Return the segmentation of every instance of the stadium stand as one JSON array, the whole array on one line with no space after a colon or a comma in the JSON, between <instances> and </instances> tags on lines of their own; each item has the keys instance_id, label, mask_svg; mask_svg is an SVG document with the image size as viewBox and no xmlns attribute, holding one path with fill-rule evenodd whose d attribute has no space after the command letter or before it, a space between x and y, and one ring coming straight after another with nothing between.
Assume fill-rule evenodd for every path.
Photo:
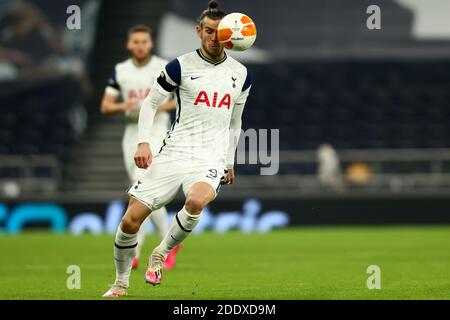
<instances>
[{"instance_id":1,"label":"stadium stand","mask_svg":"<svg viewBox=\"0 0 450 320\"><path fill-rule=\"evenodd\" d=\"M315 149L322 143L327 142L339 149L380 148L437 148L450 147L450 137L447 124L450 118L448 106L450 105L450 76L447 71L450 65L450 61L416 62L397 62L358 61L360 62L318 62L274 64L270 65L252 65L248 67L254 72L255 85L244 116L244 126L248 128L280 128L280 149L291 150Z\"/></svg>"},{"instance_id":2,"label":"stadium stand","mask_svg":"<svg viewBox=\"0 0 450 320\"><path fill-rule=\"evenodd\" d=\"M89 14L93 13L95 18L99 0L82 0L69 3L83 7L84 26L82 37L79 31L70 32L66 27L66 16L67 1L61 1L56 4L46 0L32 1L19 1L9 0L2 2L0 20L0 110L2 115L0 119L0 196L18 196L22 194L54 194L61 190L66 168L63 164L71 161L75 145L83 134L87 119L85 104L90 84L86 71L87 58L92 44L92 35L95 30L95 19L89 19Z\"/></svg>"},{"instance_id":3,"label":"stadium stand","mask_svg":"<svg viewBox=\"0 0 450 320\"><path fill-rule=\"evenodd\" d=\"M450 54L450 41L415 38L413 33L414 13L398 1L386 1L383 7L383 27L391 32L370 33L365 26L365 8L370 1L345 0L338 5L331 2L317 4L312 1L286 1L284 7L272 2L283 19L268 19L274 10L240 1L230 0L222 5L250 14L261 31L255 46L265 57L264 63L244 62L254 74L254 84L244 116L244 128L263 129L280 129L280 175L273 177L259 177L261 165L237 165L240 183L224 192L230 194L241 188L251 193L264 188L284 192L321 190L316 176L318 165L316 150L322 143L328 143L337 150L343 168L357 160L369 163L374 174L370 182L379 191L388 186L407 185L413 187L422 186L435 188L449 185L450 159L446 148L450 148L449 122L450 78L447 72L450 62L445 56ZM105 198L121 193L128 185L122 162L120 143L124 125L122 116L103 117L99 113L99 102L114 63L127 56L123 44L128 27L139 22L153 26L157 45L156 50L169 46L176 52L183 53L196 47L195 43L189 42L189 48L178 47L185 42L172 40L171 36L179 36L182 28L195 25L195 19L205 1L148 1L140 0L125 4L120 1L80 1L80 5L91 4L94 18L83 30L89 30L86 41L78 41L74 33L65 34L71 44L65 50L84 62L79 70L58 69L52 77L23 81L25 66L17 70L16 77L3 65L6 77L1 86L0 155L50 155L56 160L50 163L65 162L58 190L62 192L109 193ZM49 3L43 0L34 3L49 15L48 24L61 27L62 20L46 9ZM2 161L1 178L10 179L19 173L9 165L17 161ZM173 23L160 39L160 29L169 14ZM0 45L0 58L3 49L14 42L2 41ZM86 126L86 114L81 110L85 107L89 118ZM48 170L39 171L41 175L48 175ZM0 20L1 29L8 20Z\"/></svg>"}]
</instances>

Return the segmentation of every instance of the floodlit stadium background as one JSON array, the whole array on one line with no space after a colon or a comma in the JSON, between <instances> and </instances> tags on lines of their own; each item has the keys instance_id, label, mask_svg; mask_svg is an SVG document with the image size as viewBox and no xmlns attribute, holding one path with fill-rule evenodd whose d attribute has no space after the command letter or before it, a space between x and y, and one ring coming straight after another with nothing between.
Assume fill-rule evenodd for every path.
<instances>
[{"instance_id":1,"label":"floodlit stadium background","mask_svg":"<svg viewBox=\"0 0 450 320\"><path fill-rule=\"evenodd\" d=\"M207 208L196 231L259 233L308 225L437 225L450 223L450 22L448 18L450 4L447 0L319 1L306 0L262 1L223 0L220 5L228 12L243 12L252 17L258 27L258 35L254 48L239 54L228 52L252 69L255 81L243 117L244 129L267 130L270 141L267 148L259 142L259 150L240 149L249 159L258 155L258 151L272 159L273 163L268 164L258 157L256 162L236 165L237 179L235 185L222 187L218 198ZM127 29L134 24L143 23L154 29L156 53L169 60L198 47L199 41L194 33L195 19L208 3L204 0L135 0L129 1L73 0L3 0L0 5L0 249L4 234L19 234L43 228L49 232L113 234L125 207L128 183L122 160L121 141L124 125L123 115L105 117L99 113L100 99L114 64L128 57L124 47ZM66 25L69 15L65 9L74 4L81 8L81 30L69 30ZM371 14L365 11L373 3L381 7L381 30L369 30L366 23ZM261 175L261 168L280 165L276 175ZM183 200L181 193L168 208L173 213L178 210ZM276 159L279 144L279 165Z\"/></svg>"}]
</instances>

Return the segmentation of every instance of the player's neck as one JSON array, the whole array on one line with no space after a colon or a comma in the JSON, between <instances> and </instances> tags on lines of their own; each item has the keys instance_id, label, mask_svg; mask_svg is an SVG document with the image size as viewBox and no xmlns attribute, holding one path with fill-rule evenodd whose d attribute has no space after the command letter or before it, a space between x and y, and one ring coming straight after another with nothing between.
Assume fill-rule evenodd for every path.
<instances>
[{"instance_id":1,"label":"player's neck","mask_svg":"<svg viewBox=\"0 0 450 320\"><path fill-rule=\"evenodd\" d=\"M222 60L225 56L225 52L223 49L220 55L216 56L212 56L206 52L207 51L202 48L204 47L200 47L200 52L201 50L202 55L211 60L216 62Z\"/></svg>"},{"instance_id":2,"label":"player's neck","mask_svg":"<svg viewBox=\"0 0 450 320\"><path fill-rule=\"evenodd\" d=\"M132 61L135 66L140 67L144 66L150 61L151 57L151 55L149 55L143 59L140 59L140 60L135 57L132 57Z\"/></svg>"}]
</instances>

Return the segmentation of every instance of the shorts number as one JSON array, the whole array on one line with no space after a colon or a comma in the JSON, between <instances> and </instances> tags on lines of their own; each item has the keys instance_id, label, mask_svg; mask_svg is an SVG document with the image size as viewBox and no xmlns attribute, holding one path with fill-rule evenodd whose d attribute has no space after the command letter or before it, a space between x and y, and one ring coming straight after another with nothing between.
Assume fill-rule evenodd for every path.
<instances>
[{"instance_id":1,"label":"shorts number","mask_svg":"<svg viewBox=\"0 0 450 320\"><path fill-rule=\"evenodd\" d=\"M210 172L207 176L206 174L206 177L214 179L217 178L217 170L215 169L209 169L209 173Z\"/></svg>"}]
</instances>

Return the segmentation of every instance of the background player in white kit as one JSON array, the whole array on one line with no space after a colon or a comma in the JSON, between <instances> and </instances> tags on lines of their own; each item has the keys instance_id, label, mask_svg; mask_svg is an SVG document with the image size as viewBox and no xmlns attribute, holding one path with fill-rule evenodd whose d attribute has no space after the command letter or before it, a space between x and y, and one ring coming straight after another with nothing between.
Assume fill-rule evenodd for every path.
<instances>
[{"instance_id":1,"label":"background player in white kit","mask_svg":"<svg viewBox=\"0 0 450 320\"><path fill-rule=\"evenodd\" d=\"M134 160L134 156L138 139L138 128L139 106L151 90L152 85L168 61L152 54L153 44L151 34L151 29L143 25L138 25L129 29L128 33L127 48L131 55L129 59L119 63L115 67L112 75L108 82L101 105L101 111L104 115L119 112L124 112L126 125L122 143L123 155L125 166L129 179L133 183L143 175L146 170L136 167ZM167 112L176 108L175 100L166 99L157 109L150 135L152 153L157 154L170 127L170 116ZM168 229L168 222L167 211L164 206L159 209L154 211L150 217L144 220L138 232L138 244L136 250L136 255L132 263L132 268L136 268L150 218L161 238L165 236ZM167 270L175 266L175 254L180 247L176 247L170 254L164 265ZM117 102L120 96L124 102Z\"/></svg>"},{"instance_id":2,"label":"background player in white kit","mask_svg":"<svg viewBox=\"0 0 450 320\"><path fill-rule=\"evenodd\" d=\"M139 131L138 146L135 157L136 165L141 168L148 168L144 175L129 189L130 200L128 208L117 230L114 246L114 257L116 269L116 281L103 297L115 297L127 295L131 262L133 258L137 240L137 233L142 222L149 214L170 202L181 187L186 197L183 208L175 215L168 232L160 244L152 251L145 276L145 281L154 285L161 283L163 263L170 251L184 240L199 222L202 209L216 197L221 184L231 184L235 178L233 168L235 151L241 127L241 117L251 86L251 77L245 66L227 56L222 45L217 41L217 28L220 21L225 15L218 7L217 1L209 1L209 7L200 15L200 25L196 27L196 31L201 40L201 48L181 56L167 64L141 107L139 118ZM160 153L153 157L150 147L151 141L149 133L158 105L168 97L174 90L177 98L177 118L165 139Z\"/></svg>"}]
</instances>

